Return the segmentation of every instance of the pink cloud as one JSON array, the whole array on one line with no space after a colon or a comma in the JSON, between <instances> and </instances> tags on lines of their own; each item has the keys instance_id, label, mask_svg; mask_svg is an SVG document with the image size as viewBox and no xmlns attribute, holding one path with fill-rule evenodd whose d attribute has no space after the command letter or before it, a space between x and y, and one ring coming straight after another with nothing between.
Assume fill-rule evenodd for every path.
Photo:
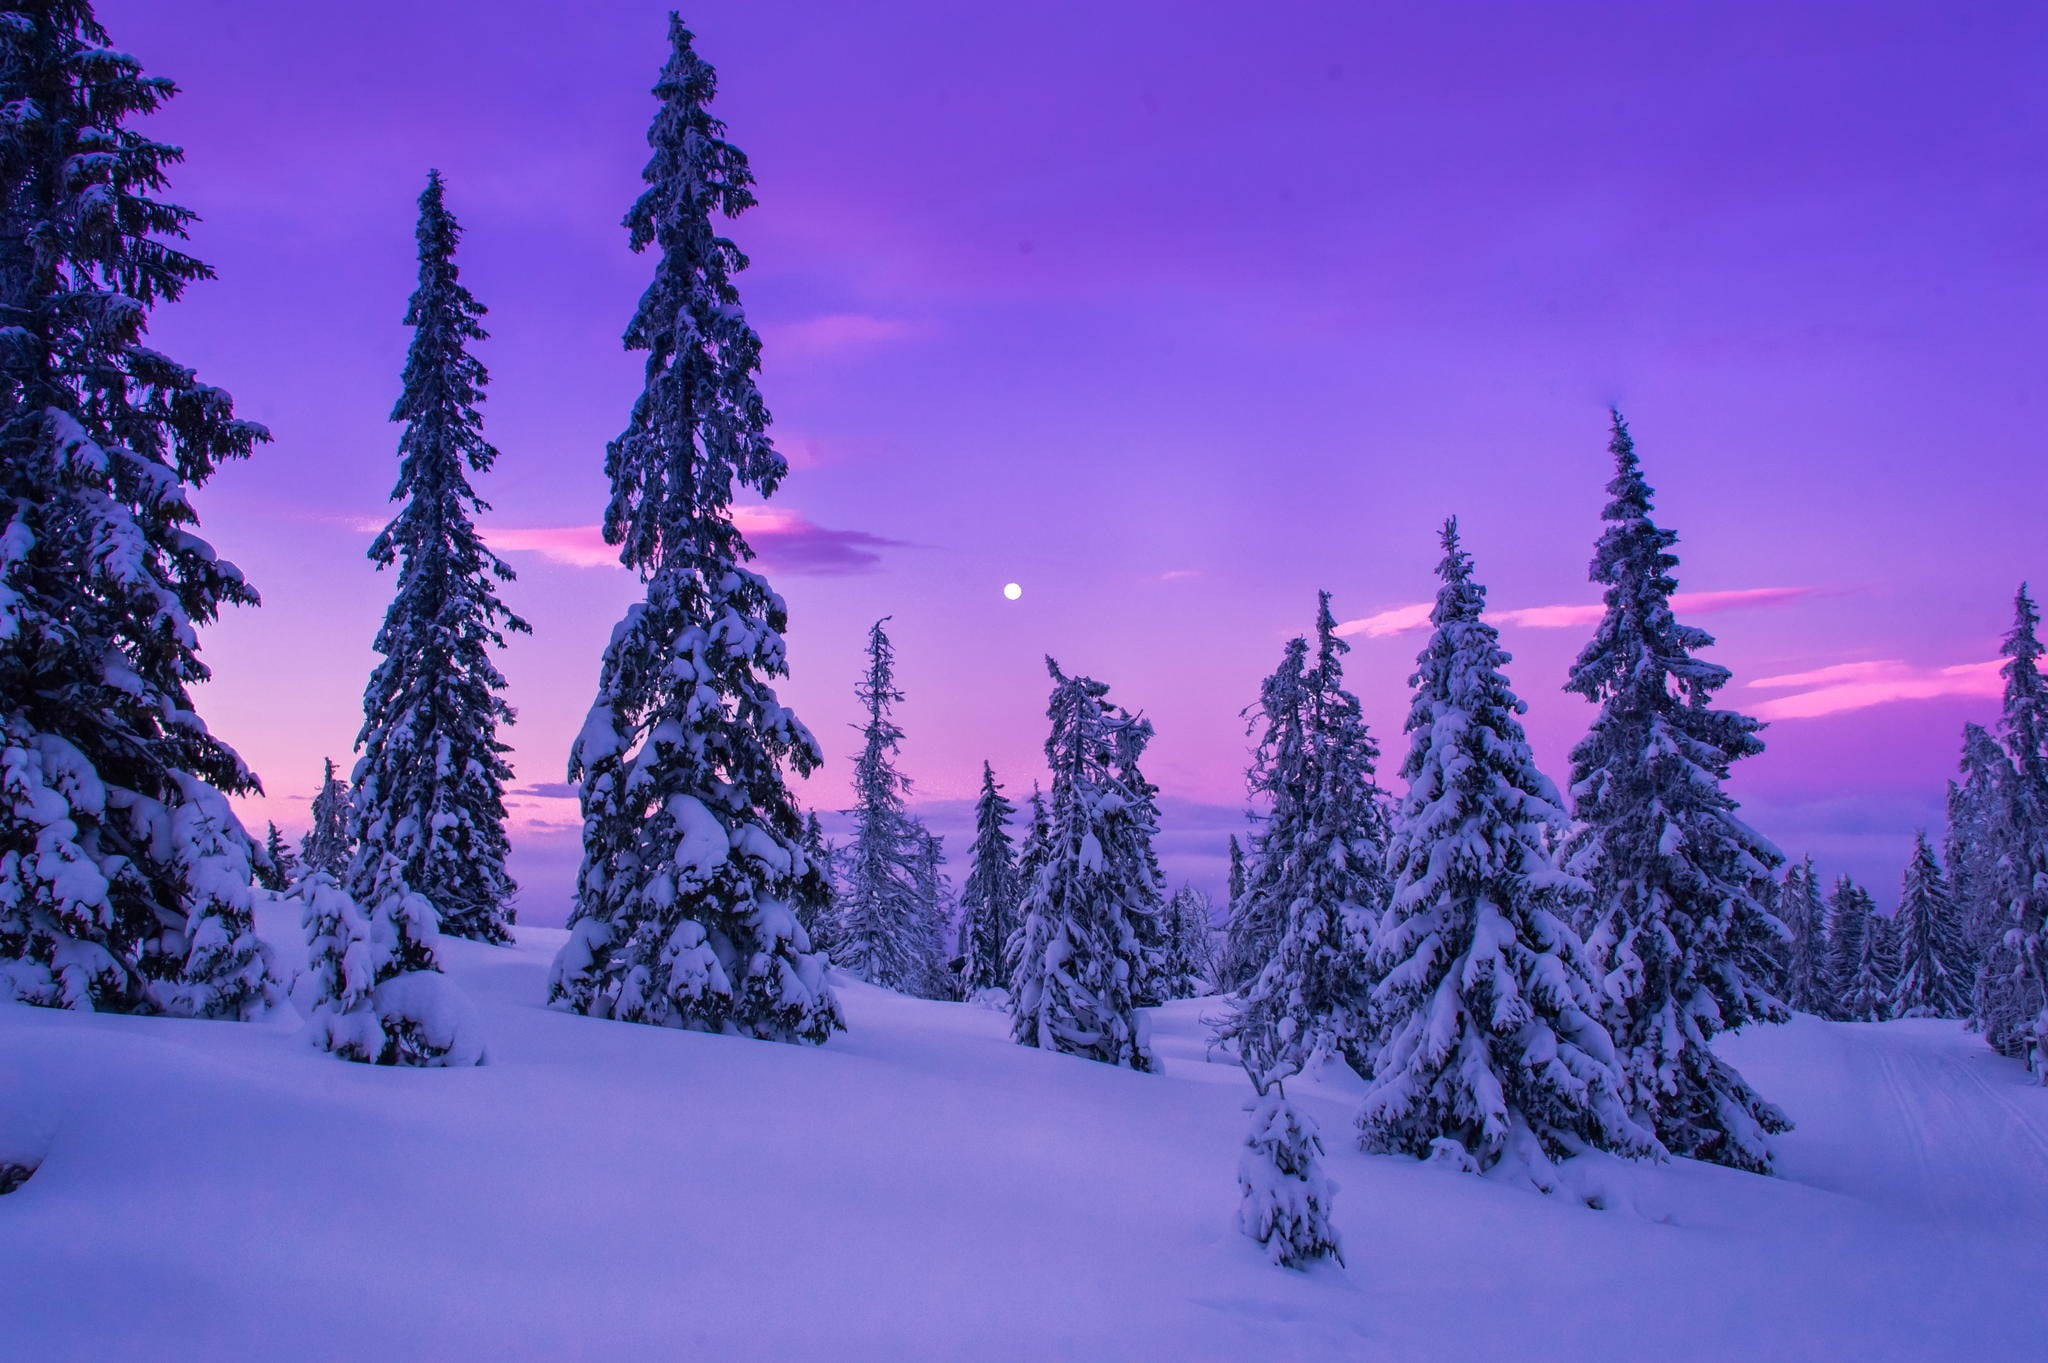
<instances>
[{"instance_id":1,"label":"pink cloud","mask_svg":"<svg viewBox=\"0 0 2048 1363\"><path fill-rule=\"evenodd\" d=\"M766 325L762 328L767 356L771 361L786 356L802 359L815 358L919 337L927 333L927 327L907 321L854 313L839 313L824 315L798 322Z\"/></svg>"},{"instance_id":2,"label":"pink cloud","mask_svg":"<svg viewBox=\"0 0 2048 1363\"><path fill-rule=\"evenodd\" d=\"M1168 570L1158 575L1158 580L1162 582L1171 582L1196 579L1204 575L1201 570L1187 569Z\"/></svg>"},{"instance_id":3,"label":"pink cloud","mask_svg":"<svg viewBox=\"0 0 2048 1363\"><path fill-rule=\"evenodd\" d=\"M901 542L860 531L828 529L817 525L792 509L754 505L735 506L732 517L756 553L756 563L764 570L799 574L834 575L866 571L880 566L880 550L900 546ZM534 552L555 563L578 567L618 567L617 550L604 542L600 525L561 527L487 527L486 539L502 552Z\"/></svg>"},{"instance_id":4,"label":"pink cloud","mask_svg":"<svg viewBox=\"0 0 2048 1363\"><path fill-rule=\"evenodd\" d=\"M1996 698L2002 691L1999 659L1934 668L1920 667L1895 659L1838 664L1809 671L1755 679L1747 683L1751 687L1791 692L1758 705L1755 712L1763 719L1791 719L1812 718L1862 709L1898 701L1956 697Z\"/></svg>"},{"instance_id":5,"label":"pink cloud","mask_svg":"<svg viewBox=\"0 0 2048 1363\"><path fill-rule=\"evenodd\" d=\"M1807 587L1774 587L1674 594L1671 601L1676 612L1691 617L1753 607L1782 606L1817 594L1818 589ZM1499 625L1541 629L1589 627L1600 621L1605 607L1597 603L1580 604L1557 604L1488 612L1488 619ZM1431 603L1423 602L1391 608L1363 618L1338 625L1336 633L1347 636L1387 637L1427 627Z\"/></svg>"},{"instance_id":6,"label":"pink cloud","mask_svg":"<svg viewBox=\"0 0 2048 1363\"><path fill-rule=\"evenodd\" d=\"M484 534L491 546L499 552L534 552L555 563L584 568L618 566L617 549L605 543L599 525L567 527L487 527Z\"/></svg>"},{"instance_id":7,"label":"pink cloud","mask_svg":"<svg viewBox=\"0 0 2048 1363\"><path fill-rule=\"evenodd\" d=\"M1338 624L1334 632L1340 636L1363 635L1367 637L1387 637L1419 629L1428 624L1433 603L1423 602L1386 609L1367 617Z\"/></svg>"}]
</instances>

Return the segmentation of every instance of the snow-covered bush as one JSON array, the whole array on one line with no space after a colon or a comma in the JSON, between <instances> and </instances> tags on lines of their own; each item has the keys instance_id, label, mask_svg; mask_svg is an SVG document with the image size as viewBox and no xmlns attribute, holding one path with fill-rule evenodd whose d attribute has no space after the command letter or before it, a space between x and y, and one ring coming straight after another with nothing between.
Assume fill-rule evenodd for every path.
<instances>
[{"instance_id":1,"label":"snow-covered bush","mask_svg":"<svg viewBox=\"0 0 2048 1363\"><path fill-rule=\"evenodd\" d=\"M1285 1096L1286 1069L1276 1070L1262 1078L1255 1067L1248 1065L1256 1096L1243 1105L1252 1117L1237 1171L1240 1193L1238 1224L1243 1233L1263 1247L1274 1264L1299 1269L1326 1258L1343 1263L1339 1239L1331 1218L1336 1185L1322 1173L1319 1163L1323 1150L1314 1122Z\"/></svg>"}]
</instances>

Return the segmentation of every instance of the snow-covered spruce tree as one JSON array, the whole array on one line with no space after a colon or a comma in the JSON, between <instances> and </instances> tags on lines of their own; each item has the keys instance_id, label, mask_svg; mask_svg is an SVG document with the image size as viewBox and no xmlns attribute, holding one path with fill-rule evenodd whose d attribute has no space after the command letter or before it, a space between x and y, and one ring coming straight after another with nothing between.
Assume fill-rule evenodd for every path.
<instances>
[{"instance_id":1,"label":"snow-covered spruce tree","mask_svg":"<svg viewBox=\"0 0 2048 1363\"><path fill-rule=\"evenodd\" d=\"M1046 752L1053 783L1045 860L1021 907L1022 922L1013 946L1012 1034L1019 1043L1149 1072L1158 1066L1146 1040L1136 1000L1136 966L1142 952L1137 919L1149 911L1152 888L1143 882L1145 859L1136 843L1144 833L1136 799L1123 788L1118 773L1150 734L1150 725L1106 702L1107 685L1083 676L1066 677L1050 657L1046 661L1053 681Z\"/></svg>"},{"instance_id":2,"label":"snow-covered spruce tree","mask_svg":"<svg viewBox=\"0 0 2048 1363\"><path fill-rule=\"evenodd\" d=\"M1655 1137L1630 1113L1582 944L1567 922L1570 903L1585 887L1555 867L1545 849L1545 831L1564 821L1555 789L1537 768L1518 717L1524 708L1500 670L1510 658L1483 617L1484 597L1452 521L1446 522L1432 633L1411 680L1410 749L1402 770L1408 788L1397 809L1389 849L1391 900L1375 939L1375 1032L1379 1040L1358 1127L1367 1151L1408 1154L1554 1187L1551 1162L1595 1147L1635 1156L1656 1153Z\"/></svg>"},{"instance_id":3,"label":"snow-covered spruce tree","mask_svg":"<svg viewBox=\"0 0 2048 1363\"><path fill-rule=\"evenodd\" d=\"M1154 734L1150 724L1120 711L1113 732L1117 745L1116 778L1128 801L1123 816L1130 837L1123 845L1135 859L1128 881L1142 890L1141 902L1134 907L1132 919L1137 946L1132 962L1133 997L1140 1006L1154 1006L1165 1000L1161 980L1169 948L1164 874L1154 846L1158 830L1157 787L1148 781L1141 769L1142 754Z\"/></svg>"},{"instance_id":4,"label":"snow-covered spruce tree","mask_svg":"<svg viewBox=\"0 0 2048 1363\"><path fill-rule=\"evenodd\" d=\"M1876 978L1881 993L1875 1010L1876 1020L1887 1020L1896 1016L1892 1002L1897 993L1903 942L1902 930L1895 913L1888 915L1873 912L1870 939L1866 947L1872 958L1869 968Z\"/></svg>"},{"instance_id":5,"label":"snow-covered spruce tree","mask_svg":"<svg viewBox=\"0 0 2048 1363\"><path fill-rule=\"evenodd\" d=\"M1789 867L1779 896L1780 914L1790 934L1787 961L1787 1004L1796 1010L1829 1017L1836 1011L1828 953L1826 909L1811 856Z\"/></svg>"},{"instance_id":6,"label":"snow-covered spruce tree","mask_svg":"<svg viewBox=\"0 0 2048 1363\"><path fill-rule=\"evenodd\" d=\"M310 869L294 886L307 939L311 995L308 1032L314 1044L343 1059L360 1063L423 1067L476 1065L486 1056L473 1008L440 970L432 906L393 874L384 883L392 887L384 900L365 906L325 870Z\"/></svg>"},{"instance_id":7,"label":"snow-covered spruce tree","mask_svg":"<svg viewBox=\"0 0 2048 1363\"><path fill-rule=\"evenodd\" d=\"M1896 914L1899 940L1899 973L1890 1006L1891 1015L1901 1017L1960 1018L1968 1011L1972 988L1972 973L1967 967L1962 924L1933 849L1924 830L1916 834L1915 850L1903 878L1900 904Z\"/></svg>"},{"instance_id":8,"label":"snow-covered spruce tree","mask_svg":"<svg viewBox=\"0 0 2048 1363\"><path fill-rule=\"evenodd\" d=\"M1770 1171L1770 1134L1790 1129L1785 1114L1759 1096L1711 1044L1717 1034L1753 1023L1785 1021L1790 1013L1759 976L1785 931L1765 903L1781 853L1743 823L1724 787L1734 761L1761 752L1760 721L1710 704L1731 673L1697 655L1714 642L1709 633L1677 621L1671 607L1676 535L1651 520L1652 498L1625 422L1615 411L1609 447L1616 467L1589 577L1605 587L1603 619L1572 667L1567 688L1599 706L1590 731L1572 750L1574 823L1561 861L1590 885L1586 945L1607 996L1604 1018L1624 1074L1628 1101L1669 1152L1756 1172Z\"/></svg>"},{"instance_id":9,"label":"snow-covered spruce tree","mask_svg":"<svg viewBox=\"0 0 2048 1363\"><path fill-rule=\"evenodd\" d=\"M431 172L417 206L418 282L403 319L414 331L392 420L403 424L393 499L403 504L368 552L380 568L398 564L395 592L374 645L382 657L367 686L350 810L350 836L355 848L347 887L364 906L396 904L412 893L424 898L442 933L489 943L509 942L515 886L507 871L504 788L511 773L497 729L514 718L492 653L504 646L504 632L529 629L499 601L496 585L514 574L481 540L472 518L489 508L472 489L468 474L489 471L498 454L483 436L478 410L488 378L468 346L486 337L479 321L485 310L460 281L453 257L460 235L438 172Z\"/></svg>"},{"instance_id":10,"label":"snow-covered spruce tree","mask_svg":"<svg viewBox=\"0 0 2048 1363\"><path fill-rule=\"evenodd\" d=\"M1298 1270L1327 1257L1344 1264L1331 1214L1336 1186L1320 1170L1323 1146L1313 1120L1289 1100L1284 1091L1285 1068L1271 1071L1262 1079L1257 1069L1247 1065L1256 1096L1244 1105L1252 1119L1239 1164L1240 1207L1238 1216L1240 1231L1263 1247L1273 1264Z\"/></svg>"},{"instance_id":11,"label":"snow-covered spruce tree","mask_svg":"<svg viewBox=\"0 0 2048 1363\"><path fill-rule=\"evenodd\" d=\"M760 348L731 280L746 258L712 228L712 213L735 215L755 203L747 160L707 109L716 89L713 69L693 52L691 32L671 15L671 54L658 81L645 191L625 218L634 249L658 248L656 272L625 335L628 349L648 351L645 384L626 429L606 451L612 490L603 532L647 590L615 629L604 657L597 699L571 751L570 779L580 782L585 850L568 937L551 970L550 1001L573 1011L653 1024L791 1041L822 1042L842 1023L825 971L795 915L802 893L802 823L782 767L808 774L822 759L814 738L775 694L771 680L787 674L784 601L746 563L753 555L731 513L738 487L771 495L788 467L767 436L768 414L754 381Z\"/></svg>"},{"instance_id":12,"label":"snow-covered spruce tree","mask_svg":"<svg viewBox=\"0 0 2048 1363\"><path fill-rule=\"evenodd\" d=\"M796 914L810 941L814 950L829 957L835 945L837 906L834 876L835 849L825 836L819 816L814 811L805 813L802 829L801 844L806 866L799 877L795 901Z\"/></svg>"},{"instance_id":13,"label":"snow-covered spruce tree","mask_svg":"<svg viewBox=\"0 0 2048 1363\"><path fill-rule=\"evenodd\" d=\"M1339 1057L1362 1076L1369 1070L1372 937L1387 898L1385 808L1373 776L1378 753L1356 697L1342 686L1342 659L1348 648L1337 635L1328 592L1319 594L1315 661L1300 676L1298 742L1291 751L1260 748L1257 789L1271 800L1271 812L1258 847L1259 885L1280 904L1281 934L1270 959L1242 996L1224 1031L1260 1063L1309 1072L1326 1057Z\"/></svg>"},{"instance_id":14,"label":"snow-covered spruce tree","mask_svg":"<svg viewBox=\"0 0 2048 1363\"><path fill-rule=\"evenodd\" d=\"M226 605L256 604L256 592L199 534L189 494L226 462L248 456L268 433L235 415L230 397L144 342L151 312L212 272L176 247L195 215L157 197L182 153L127 126L174 96L175 86L114 49L85 0L41 0L0 14L0 242L0 558L0 999L53 1007L243 1019L267 1008L275 993L265 951L252 929L251 842L223 796L258 791L257 779L195 712L191 688L208 677L197 635Z\"/></svg>"},{"instance_id":15,"label":"snow-covered spruce tree","mask_svg":"<svg viewBox=\"0 0 2048 1363\"><path fill-rule=\"evenodd\" d=\"M2003 1054L2026 1059L2044 1084L2048 1082L2048 684L2040 673L2039 614L2024 582L2015 595L2015 622L2003 645L2004 701L2000 732L2011 775L2004 783L2000 891L2005 907L1987 948L1981 972L1981 1025L1988 1042Z\"/></svg>"},{"instance_id":16,"label":"snow-covered spruce tree","mask_svg":"<svg viewBox=\"0 0 2048 1363\"><path fill-rule=\"evenodd\" d=\"M1876 909L1869 893L1846 875L1839 876L1828 903L1829 962L1835 1008L1832 1017L1849 1021L1873 1021L1881 1018L1887 1001L1879 933L1874 921Z\"/></svg>"},{"instance_id":17,"label":"snow-covered spruce tree","mask_svg":"<svg viewBox=\"0 0 2048 1363\"><path fill-rule=\"evenodd\" d=\"M256 881L264 889L279 893L286 891L294 879L297 868L297 858L291 851L282 833L274 822L269 822L261 856L254 864Z\"/></svg>"},{"instance_id":18,"label":"snow-covered spruce tree","mask_svg":"<svg viewBox=\"0 0 2048 1363\"><path fill-rule=\"evenodd\" d=\"M1226 905L1226 921L1234 921L1238 903L1243 898L1246 888L1244 857L1242 846L1238 837L1234 833L1228 837L1227 851L1228 869L1226 888L1228 899Z\"/></svg>"},{"instance_id":19,"label":"snow-covered spruce tree","mask_svg":"<svg viewBox=\"0 0 2048 1363\"><path fill-rule=\"evenodd\" d=\"M961 986L963 994L970 999L983 991L1008 989L1008 977L1004 962L1007 945L1017 926L1021 895L1017 864L1008 824L1016 810L994 778L992 767L985 759L983 777L975 808L975 839L970 852L970 868L960 896L962 912L958 949L963 962Z\"/></svg>"},{"instance_id":20,"label":"snow-covered spruce tree","mask_svg":"<svg viewBox=\"0 0 2048 1363\"><path fill-rule=\"evenodd\" d=\"M1016 926L1004 947L1003 966L1004 977L1013 988L1023 944L1023 903L1037 884L1051 854L1052 836L1050 816L1043 792L1035 780L1026 804L1028 814L1024 836L1018 845L1017 866L1018 903Z\"/></svg>"},{"instance_id":21,"label":"snow-covered spruce tree","mask_svg":"<svg viewBox=\"0 0 2048 1363\"><path fill-rule=\"evenodd\" d=\"M839 894L835 962L874 984L910 993L930 994L941 968L936 956L933 930L939 910L927 872L927 831L904 807L912 782L895 766L904 731L892 719L892 707L904 697L894 684L894 651L881 618L871 626L867 648L868 666L854 690L867 715L858 728L863 746L854 759L852 830L845 857L846 875Z\"/></svg>"},{"instance_id":22,"label":"snow-covered spruce tree","mask_svg":"<svg viewBox=\"0 0 2048 1363\"><path fill-rule=\"evenodd\" d=\"M943 838L920 825L917 830L920 836L916 876L919 902L926 908L922 922L923 956L928 964L928 974L920 992L927 998L955 1000L960 997L957 959L951 950L957 938L951 880L944 870Z\"/></svg>"},{"instance_id":23,"label":"snow-covered spruce tree","mask_svg":"<svg viewBox=\"0 0 2048 1363\"><path fill-rule=\"evenodd\" d=\"M1184 884L1169 900L1164 918L1166 929L1166 953L1160 976L1160 992L1165 1000L1192 998L1204 992L1214 973L1213 910L1209 896L1200 889Z\"/></svg>"},{"instance_id":24,"label":"snow-covered spruce tree","mask_svg":"<svg viewBox=\"0 0 2048 1363\"><path fill-rule=\"evenodd\" d=\"M1959 782L1948 783L1948 828L1942 840L1942 859L1948 868L1948 891L1954 900L1970 969L1970 1028L1982 1032L1980 994L1988 983L1984 964L2004 930L2007 907L2001 888L2005 866L2005 786L2014 770L2003 749L1982 724L1963 724Z\"/></svg>"},{"instance_id":25,"label":"snow-covered spruce tree","mask_svg":"<svg viewBox=\"0 0 2048 1363\"><path fill-rule=\"evenodd\" d=\"M1982 980L1981 967L2003 934L2009 906L2003 890L2009 836L2006 826L2006 791L2014 776L2011 764L1998 742L1981 724L1965 723L1958 769L1962 780L1949 782L1944 855L1950 890L1962 922L1970 967L1976 979ZM1973 985L1973 1026L1976 1020Z\"/></svg>"},{"instance_id":26,"label":"snow-covered spruce tree","mask_svg":"<svg viewBox=\"0 0 2048 1363\"><path fill-rule=\"evenodd\" d=\"M311 802L311 827L302 841L298 860L301 874L325 873L338 882L347 875L354 851L349 825L350 787L338 775L333 759L324 759L324 772L321 786Z\"/></svg>"},{"instance_id":27,"label":"snow-covered spruce tree","mask_svg":"<svg viewBox=\"0 0 2048 1363\"><path fill-rule=\"evenodd\" d=\"M1027 801L1028 815L1025 834L1018 847L1017 870L1020 897L1028 891L1050 854L1051 824L1044 794L1035 780Z\"/></svg>"},{"instance_id":28,"label":"snow-covered spruce tree","mask_svg":"<svg viewBox=\"0 0 2048 1363\"><path fill-rule=\"evenodd\" d=\"M1240 854L1239 883L1234 891L1223 953L1222 987L1239 993L1250 986L1272 960L1285 927L1286 906L1280 881L1298 830L1295 803L1306 762L1304 755L1308 644L1302 636L1287 642L1280 665L1261 684L1260 699L1244 712L1250 732L1258 735L1245 779L1254 807L1250 853Z\"/></svg>"}]
</instances>

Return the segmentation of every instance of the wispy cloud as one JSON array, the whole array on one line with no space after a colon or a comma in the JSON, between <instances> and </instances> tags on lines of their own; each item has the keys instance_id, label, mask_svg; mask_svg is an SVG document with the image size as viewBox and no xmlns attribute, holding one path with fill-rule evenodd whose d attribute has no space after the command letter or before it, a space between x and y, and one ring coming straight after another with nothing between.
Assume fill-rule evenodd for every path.
<instances>
[{"instance_id":1,"label":"wispy cloud","mask_svg":"<svg viewBox=\"0 0 2048 1363\"><path fill-rule=\"evenodd\" d=\"M835 313L791 323L763 325L764 344L770 361L784 357L811 359L917 338L929 333L927 327L919 323L858 313Z\"/></svg>"},{"instance_id":2,"label":"wispy cloud","mask_svg":"<svg viewBox=\"0 0 2048 1363\"><path fill-rule=\"evenodd\" d=\"M1802 672L1755 679L1747 684L1753 688L1788 691L1755 707L1759 717L1767 719L1812 718L1853 711L1898 701L1956 697L1994 698L2001 694L2000 659L1934 668L1921 667L1896 659L1853 662Z\"/></svg>"},{"instance_id":3,"label":"wispy cloud","mask_svg":"<svg viewBox=\"0 0 2048 1363\"><path fill-rule=\"evenodd\" d=\"M754 505L735 506L733 519L757 554L757 563L765 570L796 574L839 575L869 571L880 565L882 550L904 546L902 542L860 531L822 528L794 510ZM576 567L618 567L617 548L605 543L599 525L559 527L485 527L485 538L500 552L536 552L550 561Z\"/></svg>"},{"instance_id":4,"label":"wispy cloud","mask_svg":"<svg viewBox=\"0 0 2048 1363\"><path fill-rule=\"evenodd\" d=\"M534 552L555 563L584 568L619 566L616 548L605 543L600 525L564 527L485 527L484 534L491 546L501 552Z\"/></svg>"},{"instance_id":5,"label":"wispy cloud","mask_svg":"<svg viewBox=\"0 0 2048 1363\"><path fill-rule=\"evenodd\" d=\"M1817 587L1769 587L1761 588L1674 594L1671 603L1678 614L1693 617L1741 609L1780 606L1819 594ZM1488 612L1486 618L1498 625L1543 629L1588 627L1599 622L1605 607L1598 603L1555 604ZM1393 607L1337 626L1336 633L1345 636L1388 637L1427 627L1432 603L1424 602Z\"/></svg>"},{"instance_id":6,"label":"wispy cloud","mask_svg":"<svg viewBox=\"0 0 2048 1363\"><path fill-rule=\"evenodd\" d=\"M1164 572L1158 575L1158 582L1175 582L1201 578L1204 574L1201 570L1193 569L1177 569Z\"/></svg>"},{"instance_id":7,"label":"wispy cloud","mask_svg":"<svg viewBox=\"0 0 2048 1363\"><path fill-rule=\"evenodd\" d=\"M535 782L509 791L508 795L548 799L576 799L580 793L579 787L569 782Z\"/></svg>"},{"instance_id":8,"label":"wispy cloud","mask_svg":"<svg viewBox=\"0 0 2048 1363\"><path fill-rule=\"evenodd\" d=\"M1366 617L1337 624L1334 632L1340 636L1388 637L1416 630L1428 625L1432 602L1421 602L1386 609Z\"/></svg>"}]
</instances>

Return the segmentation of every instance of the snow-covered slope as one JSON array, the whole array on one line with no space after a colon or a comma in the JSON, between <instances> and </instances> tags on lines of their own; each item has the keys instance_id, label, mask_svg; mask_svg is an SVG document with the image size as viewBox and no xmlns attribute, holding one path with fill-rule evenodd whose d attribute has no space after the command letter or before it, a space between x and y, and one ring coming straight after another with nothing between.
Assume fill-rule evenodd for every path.
<instances>
[{"instance_id":1,"label":"snow-covered slope","mask_svg":"<svg viewBox=\"0 0 2048 1363\"><path fill-rule=\"evenodd\" d=\"M1354 1095L1330 1085L1293 1090L1323 1127L1349 1266L1300 1275L1271 1267L1233 1225L1243 1074L1203 1059L1203 1003L1172 1005L1153 1019L1165 1073L1143 1076L1011 1045L1001 1015L843 986L852 1031L820 1050L678 1033L552 1014L539 1007L543 968L561 934L531 930L509 950L447 943L454 971L480 1004L492 1061L478 1070L390 1071L345 1064L303 1046L292 1024L203 1023L0 1008L0 1142L49 1148L37 1177L0 1202L0 1357L28 1359L442 1359L1481 1360L1993 1360L2035 1356L2048 1334L2048 1096L1952 1023L1832 1025L1805 1018L1728 1043L1743 1071L1798 1119L1775 1180L1701 1166L1582 1165L1579 1179L1609 1210L1352 1150Z\"/></svg>"}]
</instances>

